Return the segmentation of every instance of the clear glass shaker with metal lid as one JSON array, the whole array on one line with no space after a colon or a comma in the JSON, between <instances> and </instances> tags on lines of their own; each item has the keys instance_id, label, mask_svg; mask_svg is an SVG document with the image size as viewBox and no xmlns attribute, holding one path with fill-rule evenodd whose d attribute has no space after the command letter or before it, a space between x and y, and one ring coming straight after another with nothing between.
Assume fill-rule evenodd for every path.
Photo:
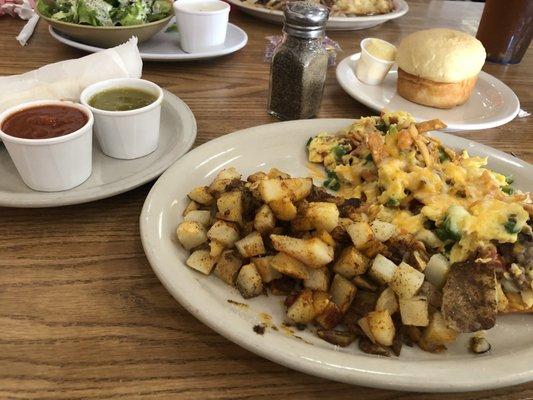
<instances>
[{"instance_id":1,"label":"clear glass shaker with metal lid","mask_svg":"<svg viewBox=\"0 0 533 400\"><path fill-rule=\"evenodd\" d=\"M322 43L324 37L325 25L329 16L329 10L322 5L305 1L287 2L284 12L285 21L283 30L284 37L282 42L275 51L271 63L269 96L268 103L268 112L278 118L287 120L313 118L318 112L322 99L328 64L328 54Z\"/></svg>"}]
</instances>

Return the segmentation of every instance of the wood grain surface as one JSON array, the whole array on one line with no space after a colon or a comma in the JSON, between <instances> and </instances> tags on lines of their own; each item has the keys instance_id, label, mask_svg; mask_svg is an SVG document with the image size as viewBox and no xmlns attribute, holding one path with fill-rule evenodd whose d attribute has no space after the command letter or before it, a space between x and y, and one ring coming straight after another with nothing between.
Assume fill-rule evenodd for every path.
<instances>
[{"instance_id":1,"label":"wood grain surface","mask_svg":"<svg viewBox=\"0 0 533 400\"><path fill-rule=\"evenodd\" d=\"M261 358L228 341L199 322L171 298L153 273L143 253L139 236L138 217L151 183L125 194L89 204L59 208L31 210L0 208L0 399L322 399L522 399L533 398L533 383L499 390L451 395L402 393L351 386L324 380L293 371ZM263 62L266 36L279 34L280 28L232 10L231 21L245 29L249 36L248 46L235 54L209 61L178 63L145 63L144 76L173 92L189 104L198 121L198 144L235 130L274 121L265 113L269 65ZM402 18L365 31L329 33L344 49L341 58L357 50L361 37L375 36L396 42L405 34L426 27L441 26L454 27L475 33L483 5L477 3L410 0L411 11ZM0 17L0 74L18 74L51 62L82 56L81 52L55 42L48 33L43 21L27 47L20 47L15 39L23 23L8 17ZM533 162L533 123L531 117L515 120L500 128L460 134L514 154L528 162ZM518 94L524 110L533 111L533 55L530 49L521 64L508 66L487 64L484 69L507 83ZM371 112L344 93L335 81L334 70L330 69L320 117L358 117Z\"/></svg>"}]
</instances>

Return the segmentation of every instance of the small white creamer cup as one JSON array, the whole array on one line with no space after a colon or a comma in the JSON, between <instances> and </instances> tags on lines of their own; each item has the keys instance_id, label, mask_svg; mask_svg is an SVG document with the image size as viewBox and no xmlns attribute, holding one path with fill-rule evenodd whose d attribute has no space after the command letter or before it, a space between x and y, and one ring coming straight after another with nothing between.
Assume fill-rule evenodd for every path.
<instances>
[{"instance_id":1,"label":"small white creamer cup","mask_svg":"<svg viewBox=\"0 0 533 400\"><path fill-rule=\"evenodd\" d=\"M88 87L81 93L80 102L92 111L95 121L95 134L103 152L110 157L121 159L133 159L143 157L155 151L158 145L159 138L161 105L163 98L163 91L157 84L145 80L132 78L117 78L96 83ZM132 88L146 91L157 98L154 102L142 108L124 111L111 111L94 108L89 104L92 97L98 93L115 88Z\"/></svg>"},{"instance_id":2,"label":"small white creamer cup","mask_svg":"<svg viewBox=\"0 0 533 400\"><path fill-rule=\"evenodd\" d=\"M366 46L370 40L375 40L383 42L395 49L397 48L395 46L381 39L373 38L366 38L361 41L361 55L355 66L355 73L358 79L362 82L369 85L378 85L382 83L395 61L391 61L378 58L374 56L367 51Z\"/></svg>"},{"instance_id":3,"label":"small white creamer cup","mask_svg":"<svg viewBox=\"0 0 533 400\"><path fill-rule=\"evenodd\" d=\"M66 101L46 100L39 100L25 103L11 108L0 114L0 136L24 183L31 189L50 192L67 190L82 184L92 173L92 138L93 116L90 110L79 104ZM30 139L14 137L2 131L1 127L6 119L19 111L40 106L47 106L56 105L75 108L80 110L86 115L88 120L83 127L71 133L57 137L42 139Z\"/></svg>"},{"instance_id":4,"label":"small white creamer cup","mask_svg":"<svg viewBox=\"0 0 533 400\"><path fill-rule=\"evenodd\" d=\"M180 46L182 50L188 53L197 53L212 50L222 46L225 41L229 17L230 8L229 4L219 0L179 0L173 3L173 6L180 39Z\"/></svg>"}]
</instances>

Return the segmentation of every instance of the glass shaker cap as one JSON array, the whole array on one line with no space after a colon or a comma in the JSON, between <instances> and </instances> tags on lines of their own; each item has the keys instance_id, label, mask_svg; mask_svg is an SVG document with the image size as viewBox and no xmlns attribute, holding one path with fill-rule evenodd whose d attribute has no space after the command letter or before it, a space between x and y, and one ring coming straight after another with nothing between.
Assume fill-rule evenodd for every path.
<instances>
[{"instance_id":1,"label":"glass shaker cap","mask_svg":"<svg viewBox=\"0 0 533 400\"><path fill-rule=\"evenodd\" d=\"M326 23L329 17L329 12L328 8L320 4L314 3L310 1L288 1L285 7L284 12L285 21L284 30L286 33L302 37L318 37L323 33Z\"/></svg>"}]
</instances>

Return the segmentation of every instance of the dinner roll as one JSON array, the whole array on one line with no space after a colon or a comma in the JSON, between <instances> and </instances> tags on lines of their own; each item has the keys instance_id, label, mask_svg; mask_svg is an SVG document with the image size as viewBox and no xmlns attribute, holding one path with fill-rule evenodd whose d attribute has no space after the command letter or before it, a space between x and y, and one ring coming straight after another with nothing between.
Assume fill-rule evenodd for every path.
<instances>
[{"instance_id":1,"label":"dinner roll","mask_svg":"<svg viewBox=\"0 0 533 400\"><path fill-rule=\"evenodd\" d=\"M397 88L400 95L405 98L416 103L439 108L449 108L462 104L467 101L471 94L486 57L485 49L479 40L465 33L449 29L437 28L416 32L404 38L400 44L397 51L398 75Z\"/></svg>"}]
</instances>

